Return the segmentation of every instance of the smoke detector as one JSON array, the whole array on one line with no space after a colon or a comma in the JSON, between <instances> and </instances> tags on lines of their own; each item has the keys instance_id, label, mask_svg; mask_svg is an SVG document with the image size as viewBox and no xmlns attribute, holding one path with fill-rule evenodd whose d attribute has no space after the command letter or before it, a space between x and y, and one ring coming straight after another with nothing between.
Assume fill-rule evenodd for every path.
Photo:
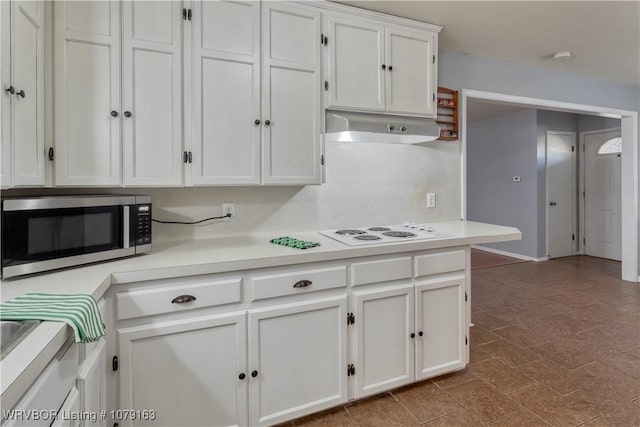
<instances>
[{"instance_id":1,"label":"smoke detector","mask_svg":"<svg viewBox=\"0 0 640 427\"><path fill-rule=\"evenodd\" d=\"M562 61L570 59L572 55L570 51L561 51L559 52L558 52L553 55L553 59L557 61Z\"/></svg>"}]
</instances>

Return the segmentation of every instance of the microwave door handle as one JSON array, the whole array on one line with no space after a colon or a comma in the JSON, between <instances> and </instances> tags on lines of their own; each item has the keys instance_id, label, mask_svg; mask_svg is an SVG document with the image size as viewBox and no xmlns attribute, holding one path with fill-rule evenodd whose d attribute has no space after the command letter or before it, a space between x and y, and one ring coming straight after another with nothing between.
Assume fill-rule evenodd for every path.
<instances>
[{"instance_id":1,"label":"microwave door handle","mask_svg":"<svg viewBox=\"0 0 640 427\"><path fill-rule=\"evenodd\" d=\"M130 207L128 206L123 206L123 248L129 248L130 246L130 217L129 215L130 211Z\"/></svg>"}]
</instances>

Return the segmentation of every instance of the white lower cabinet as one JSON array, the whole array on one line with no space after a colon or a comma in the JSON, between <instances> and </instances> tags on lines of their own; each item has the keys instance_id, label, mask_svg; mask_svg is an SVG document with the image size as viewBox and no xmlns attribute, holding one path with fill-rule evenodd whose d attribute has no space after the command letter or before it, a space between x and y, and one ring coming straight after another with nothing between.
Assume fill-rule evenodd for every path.
<instances>
[{"instance_id":1,"label":"white lower cabinet","mask_svg":"<svg viewBox=\"0 0 640 427\"><path fill-rule=\"evenodd\" d=\"M73 415L79 414L82 408L80 398L80 394L77 388L73 387L65 400L58 413L58 417L53 422L50 427L75 427L81 425L81 421Z\"/></svg>"},{"instance_id":2,"label":"white lower cabinet","mask_svg":"<svg viewBox=\"0 0 640 427\"><path fill-rule=\"evenodd\" d=\"M413 382L414 378L414 354L413 343L410 335L414 329L413 321L414 299L414 283L409 283L390 287L376 288L372 290L354 292L353 304L355 321L353 326L352 345L356 370L354 377L354 397L359 398Z\"/></svg>"},{"instance_id":3,"label":"white lower cabinet","mask_svg":"<svg viewBox=\"0 0 640 427\"><path fill-rule=\"evenodd\" d=\"M116 410L155 411L154 419L116 420L120 425L241 426L267 426L281 423L420 380L464 368L466 361L466 262L451 262L451 257L466 249L362 258L349 262L324 262L138 283L118 290L112 297L118 332L111 343L119 362L111 387L118 395L110 399ZM95 375L94 387L78 382L84 408L97 407L94 391L101 380Z\"/></svg>"},{"instance_id":4,"label":"white lower cabinet","mask_svg":"<svg viewBox=\"0 0 640 427\"><path fill-rule=\"evenodd\" d=\"M249 393L250 399L250 425L270 425L328 408L347 401L346 295L274 307L249 311L249 367L251 374Z\"/></svg>"},{"instance_id":5,"label":"white lower cabinet","mask_svg":"<svg viewBox=\"0 0 640 427\"><path fill-rule=\"evenodd\" d=\"M216 315L164 322L118 330L118 339L120 359L119 410L154 410L156 415L153 420L136 420L129 425L190 426L214 425L247 425L247 385L250 377L246 374L247 361L246 338L246 315L243 311L229 314Z\"/></svg>"},{"instance_id":6,"label":"white lower cabinet","mask_svg":"<svg viewBox=\"0 0 640 427\"><path fill-rule=\"evenodd\" d=\"M466 363L466 335L467 326L465 322L465 276L461 274L434 279L421 281L416 284L416 380L424 379L463 368Z\"/></svg>"},{"instance_id":7,"label":"white lower cabinet","mask_svg":"<svg viewBox=\"0 0 640 427\"><path fill-rule=\"evenodd\" d=\"M76 387L79 393L79 406L83 412L89 414L89 418L84 420L84 426L99 426L104 427L107 425L106 420L100 417L101 412L106 409L107 394L106 373L106 346L104 340L100 340L87 359L83 362L76 380ZM94 414L98 416L93 417Z\"/></svg>"}]
</instances>

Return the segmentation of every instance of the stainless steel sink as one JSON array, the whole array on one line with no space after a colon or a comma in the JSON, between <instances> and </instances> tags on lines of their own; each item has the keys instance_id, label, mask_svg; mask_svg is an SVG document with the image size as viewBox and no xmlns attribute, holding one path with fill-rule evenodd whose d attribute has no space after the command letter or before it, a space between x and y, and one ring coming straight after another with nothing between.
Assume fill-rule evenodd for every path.
<instances>
[{"instance_id":1,"label":"stainless steel sink","mask_svg":"<svg viewBox=\"0 0 640 427\"><path fill-rule=\"evenodd\" d=\"M24 321L0 321L0 360L2 359L26 337L41 321L35 320L26 320Z\"/></svg>"}]
</instances>

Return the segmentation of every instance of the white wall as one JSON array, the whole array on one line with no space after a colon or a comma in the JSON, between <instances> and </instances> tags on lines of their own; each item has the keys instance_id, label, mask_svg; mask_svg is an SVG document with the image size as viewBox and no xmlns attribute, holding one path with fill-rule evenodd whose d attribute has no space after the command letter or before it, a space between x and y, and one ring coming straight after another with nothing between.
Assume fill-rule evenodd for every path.
<instances>
[{"instance_id":1,"label":"white wall","mask_svg":"<svg viewBox=\"0 0 640 427\"><path fill-rule=\"evenodd\" d=\"M219 236L255 232L272 232L280 234L295 231L310 231L342 227L397 223L405 221L428 222L459 219L460 180L460 144L456 142L435 142L422 146L409 146L394 144L343 143L326 143L326 167L327 183L320 186L292 187L244 187L105 189L81 190L76 189L58 190L8 190L6 195L29 194L110 193L126 193L149 194L153 196L153 217L168 220L191 220L220 215L222 202L236 203L236 217L233 222L215 221L206 225L193 226L154 224L154 240L194 238L213 238ZM437 209L426 209L426 192L437 192Z\"/></svg>"}]
</instances>

